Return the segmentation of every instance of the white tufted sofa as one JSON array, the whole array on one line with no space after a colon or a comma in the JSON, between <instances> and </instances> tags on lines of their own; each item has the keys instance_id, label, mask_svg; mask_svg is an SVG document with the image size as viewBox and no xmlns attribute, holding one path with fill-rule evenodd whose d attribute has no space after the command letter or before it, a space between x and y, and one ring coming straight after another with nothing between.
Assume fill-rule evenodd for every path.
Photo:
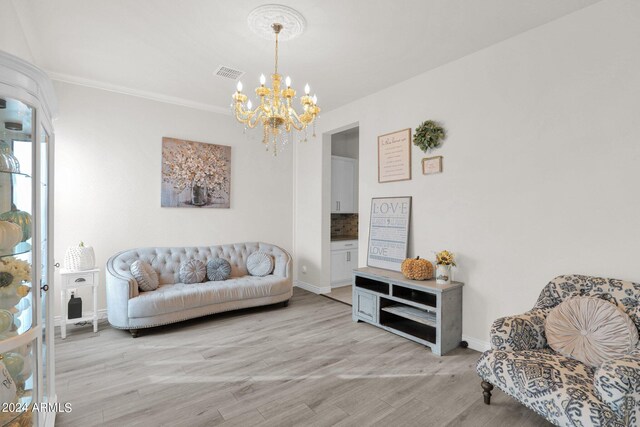
<instances>
[{"instance_id":1,"label":"white tufted sofa","mask_svg":"<svg viewBox=\"0 0 640 427\"><path fill-rule=\"evenodd\" d=\"M141 248L124 251L112 256L106 263L106 285L109 323L115 328L128 329L135 338L139 329L153 327L220 312L284 302L286 306L292 294L291 257L286 251L274 245L260 242L243 243L205 247ZM230 262L232 269L231 278L224 281L189 284L180 283L179 275L180 263L190 259L197 259L206 262L214 258L223 258ZM138 259L150 264L158 274L160 285L157 290L148 292L139 292L138 285L130 272L130 265ZM275 258L275 267L273 273L264 277L248 276L246 265L247 256L256 251L266 252Z\"/></svg>"}]
</instances>

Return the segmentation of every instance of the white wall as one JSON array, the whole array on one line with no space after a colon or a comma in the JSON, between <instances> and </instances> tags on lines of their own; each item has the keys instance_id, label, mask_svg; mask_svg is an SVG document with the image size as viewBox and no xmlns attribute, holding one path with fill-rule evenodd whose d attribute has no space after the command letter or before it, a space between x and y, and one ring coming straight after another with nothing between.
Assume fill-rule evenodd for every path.
<instances>
[{"instance_id":1,"label":"white wall","mask_svg":"<svg viewBox=\"0 0 640 427\"><path fill-rule=\"evenodd\" d=\"M173 246L206 245L252 241L271 242L291 251L292 241L292 152L290 148L274 157L262 148L259 130L252 139L243 134L242 127L231 115L222 115L55 81L60 113L56 122L55 203L55 259L62 263L66 248L81 241L94 247L98 266L103 269L107 258L123 249L148 246ZM164 136L232 146L231 183L231 209L160 208L161 141ZM100 291L99 308L106 308L105 291L103 286ZM82 301L89 304L88 296Z\"/></svg>"},{"instance_id":2,"label":"white wall","mask_svg":"<svg viewBox=\"0 0 640 427\"><path fill-rule=\"evenodd\" d=\"M323 115L318 125L324 140L300 146L297 153L296 234L297 279L320 287L329 284L328 238L321 230L329 214L326 183L329 170L329 132L358 121L360 129L360 265L365 265L371 197L409 195L413 197L412 239L409 254L432 258L434 250L449 249L458 255L457 279L465 282L463 334L478 348L488 341L489 324L497 317L531 309L542 287L556 275L571 273L608 276L640 282L640 230L638 186L640 179L640 95L640 24L640 2L633 0L606 0L582 10ZM435 153L444 156L444 174L423 176L419 165L425 154L413 146L412 181L377 184L377 135L417 125L428 118L442 121L450 134L444 146Z\"/></svg>"},{"instance_id":3,"label":"white wall","mask_svg":"<svg viewBox=\"0 0 640 427\"><path fill-rule=\"evenodd\" d=\"M4 51L33 63L33 57L28 45L18 16L11 0L0 0L0 50Z\"/></svg>"}]
</instances>

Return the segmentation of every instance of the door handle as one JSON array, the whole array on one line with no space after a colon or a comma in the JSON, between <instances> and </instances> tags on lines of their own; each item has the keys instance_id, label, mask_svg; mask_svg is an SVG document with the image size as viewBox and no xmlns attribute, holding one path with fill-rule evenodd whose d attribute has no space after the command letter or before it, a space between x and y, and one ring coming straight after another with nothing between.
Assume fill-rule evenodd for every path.
<instances>
[{"instance_id":1,"label":"door handle","mask_svg":"<svg viewBox=\"0 0 640 427\"><path fill-rule=\"evenodd\" d=\"M76 284L77 283L81 282L85 282L87 280L84 278L79 278L75 279Z\"/></svg>"}]
</instances>

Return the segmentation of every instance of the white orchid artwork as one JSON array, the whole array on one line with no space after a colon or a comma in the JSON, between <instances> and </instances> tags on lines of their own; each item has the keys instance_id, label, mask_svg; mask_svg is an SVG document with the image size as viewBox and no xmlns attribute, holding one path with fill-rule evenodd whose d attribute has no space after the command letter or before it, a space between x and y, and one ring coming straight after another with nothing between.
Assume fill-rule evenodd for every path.
<instances>
[{"instance_id":1,"label":"white orchid artwork","mask_svg":"<svg viewBox=\"0 0 640 427\"><path fill-rule=\"evenodd\" d=\"M164 137L162 141L162 182L161 207L223 208L230 208L230 176L231 146L226 146Z\"/></svg>"}]
</instances>

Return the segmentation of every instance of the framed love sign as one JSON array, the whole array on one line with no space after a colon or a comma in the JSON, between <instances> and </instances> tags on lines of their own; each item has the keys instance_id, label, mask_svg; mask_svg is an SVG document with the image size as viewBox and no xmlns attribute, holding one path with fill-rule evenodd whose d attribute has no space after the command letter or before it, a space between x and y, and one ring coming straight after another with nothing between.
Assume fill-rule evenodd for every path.
<instances>
[{"instance_id":1,"label":"framed love sign","mask_svg":"<svg viewBox=\"0 0 640 427\"><path fill-rule=\"evenodd\" d=\"M372 198L370 220L367 266L399 271L401 264L407 255L411 206L411 197L380 198Z\"/></svg>"}]
</instances>

